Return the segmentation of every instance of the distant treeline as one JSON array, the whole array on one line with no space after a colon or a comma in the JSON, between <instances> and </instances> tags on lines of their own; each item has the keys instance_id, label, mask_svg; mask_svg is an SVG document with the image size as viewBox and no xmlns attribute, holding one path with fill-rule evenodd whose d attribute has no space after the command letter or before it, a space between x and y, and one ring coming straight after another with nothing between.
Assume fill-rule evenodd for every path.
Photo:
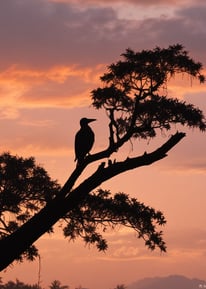
<instances>
[{"instance_id":1,"label":"distant treeline","mask_svg":"<svg viewBox=\"0 0 206 289\"><path fill-rule=\"evenodd\" d=\"M19 281L17 278L16 281L9 281L5 283L3 282L1 276L0 279L0 289L45 289L38 284L32 284L34 285L28 284L24 284L26 283ZM69 287L68 285L64 285L62 286L60 281L56 280L55 280L51 282L51 286L50 284L49 287L51 289L69 289Z\"/></svg>"},{"instance_id":2,"label":"distant treeline","mask_svg":"<svg viewBox=\"0 0 206 289\"><path fill-rule=\"evenodd\" d=\"M3 281L1 277L0 278L0 289L45 289L38 284L32 284L34 285L26 284L16 279L16 281L9 281L5 283ZM69 289L69 285L61 285L61 282L58 280L53 280L49 286L49 289ZM126 289L126 286L123 284L119 284L113 289ZM77 289L87 289L89 288L85 288L80 285L74 288Z\"/></svg>"}]
</instances>

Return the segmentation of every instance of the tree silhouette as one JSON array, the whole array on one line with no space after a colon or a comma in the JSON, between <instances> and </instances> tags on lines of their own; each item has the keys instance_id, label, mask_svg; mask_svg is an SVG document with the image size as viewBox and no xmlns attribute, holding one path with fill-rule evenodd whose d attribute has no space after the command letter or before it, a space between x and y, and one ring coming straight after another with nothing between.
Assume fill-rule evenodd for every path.
<instances>
[{"instance_id":1,"label":"tree silhouette","mask_svg":"<svg viewBox=\"0 0 206 289\"><path fill-rule=\"evenodd\" d=\"M169 80L178 74L187 74L193 79L197 79L202 83L205 79L201 73L202 65L191 58L181 45L177 44L163 49L157 47L152 50L145 50L138 52L128 49L122 55L123 59L110 65L107 72L101 77L102 87L91 91L92 103L95 108L105 110L109 120L109 135L108 146L103 150L94 154L86 156L82 162L77 166L61 189L47 201L41 210L21 226L0 240L0 270L4 269L16 259L20 257L41 235L50 230L53 225L60 220L64 221L64 235L71 239L82 237L87 244L95 244L99 250L107 250L107 243L102 234L108 227L113 228L117 225L130 227L137 232L137 237L143 239L146 245L152 250L159 246L161 251L166 251L166 245L162 237L162 231L158 227L164 225L166 221L162 213L144 204L124 193L111 194L109 190L97 189L102 183L124 172L143 166L149 165L166 157L168 152L186 136L184 132L177 132L169 137L161 146L157 147L154 151L122 160L114 159L114 153L118 158L118 150L129 141L133 142L137 139L150 139L158 136L158 132L171 132L172 127L178 124L191 128L197 128L205 132L206 122L201 110L176 98L169 97L167 87ZM77 180L89 164L99 161L97 168L88 178L77 184Z\"/></svg>"},{"instance_id":2,"label":"tree silhouette","mask_svg":"<svg viewBox=\"0 0 206 289\"><path fill-rule=\"evenodd\" d=\"M59 192L60 186L56 181L52 181L43 167L36 164L34 158L24 158L16 156L13 156L9 153L3 153L0 157L0 230L0 238L2 239L16 231L20 226L26 222L48 202ZM33 244L25 250L24 254L19 256L19 262L24 258L32 260L38 255L38 250Z\"/></svg>"},{"instance_id":3,"label":"tree silhouette","mask_svg":"<svg viewBox=\"0 0 206 289\"><path fill-rule=\"evenodd\" d=\"M51 289L69 289L69 286L67 285L62 285L60 281L59 280L55 280L53 281L52 281L51 285L48 287Z\"/></svg>"},{"instance_id":4,"label":"tree silhouette","mask_svg":"<svg viewBox=\"0 0 206 289\"><path fill-rule=\"evenodd\" d=\"M32 285L28 284L24 284L26 283L20 281L17 279L14 281L9 281L4 284L3 283L2 281L1 284L1 289L43 289L40 287L36 284Z\"/></svg>"},{"instance_id":5,"label":"tree silhouette","mask_svg":"<svg viewBox=\"0 0 206 289\"><path fill-rule=\"evenodd\" d=\"M0 289L45 289L38 284L26 284L23 282L17 279L14 281L12 281L10 280L5 283L4 284L1 277L0 280ZM53 289L69 289L69 286L67 285L62 285L60 281L59 280L55 280L51 282L51 283L48 287L48 288Z\"/></svg>"}]
</instances>

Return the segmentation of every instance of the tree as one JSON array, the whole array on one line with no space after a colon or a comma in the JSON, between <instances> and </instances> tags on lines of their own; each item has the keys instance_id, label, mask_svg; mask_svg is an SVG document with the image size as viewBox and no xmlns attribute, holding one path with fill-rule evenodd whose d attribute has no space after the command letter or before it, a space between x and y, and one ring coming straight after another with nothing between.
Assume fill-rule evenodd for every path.
<instances>
[{"instance_id":1,"label":"tree","mask_svg":"<svg viewBox=\"0 0 206 289\"><path fill-rule=\"evenodd\" d=\"M26 284L22 282L17 279L16 279L15 283L14 281L9 281L6 283L1 285L2 287L2 289L42 289L42 288L35 284L33 285Z\"/></svg>"},{"instance_id":2,"label":"tree","mask_svg":"<svg viewBox=\"0 0 206 289\"><path fill-rule=\"evenodd\" d=\"M53 281L52 281L51 285L48 287L51 289L67 289L70 287L67 285L61 285L61 282L59 280L55 280Z\"/></svg>"},{"instance_id":3,"label":"tree","mask_svg":"<svg viewBox=\"0 0 206 289\"><path fill-rule=\"evenodd\" d=\"M45 205L40 211L13 232L0 240L0 266L1 270L5 268L21 255L42 235L49 230L57 221L62 220L65 225L63 229L65 236L71 239L82 237L87 244L95 244L99 250L107 250L107 243L102 234L108 227L113 228L117 225L127 226L137 231L137 237L144 240L147 247L153 250L157 247L163 251L167 250L162 235L162 231L157 228L164 225L166 221L162 213L144 204L124 193L111 194L109 190L96 189L104 182L124 172L143 166L149 165L166 157L168 152L186 136L184 132L177 132L171 136L159 147L152 152L129 158L122 161L114 159L114 154L129 141L133 142L137 139L155 138L159 132L170 132L174 125L178 124L191 128L197 128L204 132L206 128L205 118L201 110L176 98L169 97L166 89L170 79L178 74L187 74L193 79L198 79L202 84L205 79L202 73L202 64L193 60L180 44L162 49L158 47L152 50L145 50L138 52L128 49L122 55L123 59L110 65L107 72L101 78L104 87L93 90L91 94L93 106L97 109L104 109L107 113L109 121L109 139L108 146L103 150L91 155L87 155L81 164L77 165L65 184ZM79 184L76 184L79 177L88 165L97 161L101 162L92 174Z\"/></svg>"},{"instance_id":4,"label":"tree","mask_svg":"<svg viewBox=\"0 0 206 289\"><path fill-rule=\"evenodd\" d=\"M14 156L7 152L0 155L0 225L0 238L2 239L16 231L20 226L26 222L37 212L57 194L60 189L60 185L56 181L52 181L43 167L36 164L34 158L25 158ZM25 250L23 254L19 256L20 262L24 258L32 260L38 255L38 250L33 244ZM51 227L50 231L52 231Z\"/></svg>"}]
</instances>

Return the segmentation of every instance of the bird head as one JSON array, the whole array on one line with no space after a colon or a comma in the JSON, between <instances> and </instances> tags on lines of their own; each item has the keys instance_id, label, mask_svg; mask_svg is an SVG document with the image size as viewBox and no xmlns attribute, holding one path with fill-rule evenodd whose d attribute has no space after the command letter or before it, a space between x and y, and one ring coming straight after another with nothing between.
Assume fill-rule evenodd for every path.
<instances>
[{"instance_id":1,"label":"bird head","mask_svg":"<svg viewBox=\"0 0 206 289\"><path fill-rule=\"evenodd\" d=\"M96 121L96 119L82 118L80 121L80 126L82 126L86 125L91 122Z\"/></svg>"}]
</instances>

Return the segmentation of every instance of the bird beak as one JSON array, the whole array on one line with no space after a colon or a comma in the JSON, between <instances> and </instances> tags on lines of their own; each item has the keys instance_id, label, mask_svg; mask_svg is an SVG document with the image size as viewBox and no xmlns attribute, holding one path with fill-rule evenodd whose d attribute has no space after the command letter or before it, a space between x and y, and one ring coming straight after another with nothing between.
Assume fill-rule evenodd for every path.
<instances>
[{"instance_id":1,"label":"bird beak","mask_svg":"<svg viewBox=\"0 0 206 289\"><path fill-rule=\"evenodd\" d=\"M95 119L87 119L88 124L89 123L97 120Z\"/></svg>"}]
</instances>

